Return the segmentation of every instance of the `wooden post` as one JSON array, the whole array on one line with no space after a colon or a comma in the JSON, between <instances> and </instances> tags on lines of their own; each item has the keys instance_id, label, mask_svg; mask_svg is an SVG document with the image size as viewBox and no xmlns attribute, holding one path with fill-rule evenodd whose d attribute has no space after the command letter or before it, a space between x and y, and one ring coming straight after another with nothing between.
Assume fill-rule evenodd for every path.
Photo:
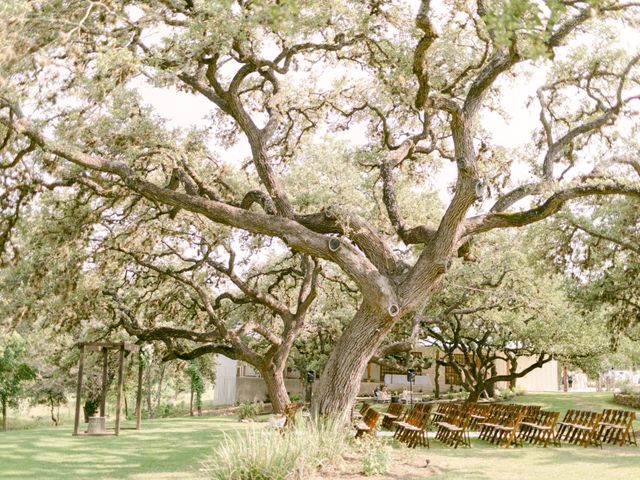
<instances>
[{"instance_id":1,"label":"wooden post","mask_svg":"<svg viewBox=\"0 0 640 480\"><path fill-rule=\"evenodd\" d=\"M102 381L101 386L102 390L101 394L100 413L100 417L105 417L106 405L108 373L108 350L105 346L102 349L103 358L102 373Z\"/></svg>"},{"instance_id":2,"label":"wooden post","mask_svg":"<svg viewBox=\"0 0 640 480\"><path fill-rule=\"evenodd\" d=\"M138 375L138 380L136 400L136 430L141 430L141 420L142 398L142 385L143 379L144 365L142 359L142 354L140 353L138 357L139 364Z\"/></svg>"},{"instance_id":3,"label":"wooden post","mask_svg":"<svg viewBox=\"0 0 640 480\"><path fill-rule=\"evenodd\" d=\"M80 352L78 372L78 376L76 396L76 403L74 425L74 430L73 434L78 436L79 432L80 418L81 398L83 378L84 356L84 344L80 344Z\"/></svg>"},{"instance_id":4,"label":"wooden post","mask_svg":"<svg viewBox=\"0 0 640 480\"><path fill-rule=\"evenodd\" d=\"M121 409L123 389L124 360L125 348L123 341L119 349L118 377L117 395L116 408L115 435L119 435L120 429L121 413Z\"/></svg>"},{"instance_id":5,"label":"wooden post","mask_svg":"<svg viewBox=\"0 0 640 480\"><path fill-rule=\"evenodd\" d=\"M439 356L439 352L440 351L436 350L435 355L435 370L434 381L435 385L434 390L434 395L437 400L440 396L440 383L439 385L440 380L439 363L438 364Z\"/></svg>"}]
</instances>

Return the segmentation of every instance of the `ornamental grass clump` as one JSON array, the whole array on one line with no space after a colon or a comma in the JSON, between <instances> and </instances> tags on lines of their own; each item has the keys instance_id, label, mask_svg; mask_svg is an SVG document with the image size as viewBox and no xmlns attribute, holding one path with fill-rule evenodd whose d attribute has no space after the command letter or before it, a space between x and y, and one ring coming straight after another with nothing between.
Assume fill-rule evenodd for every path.
<instances>
[{"instance_id":1,"label":"ornamental grass clump","mask_svg":"<svg viewBox=\"0 0 640 480\"><path fill-rule=\"evenodd\" d=\"M226 438L214 451L212 455L203 465L203 471L207 478L215 480L301 480L308 477L313 472L336 465L342 461L342 455L352 448L348 430L334 421L314 421L307 419L300 419L295 428L282 431L264 426L256 426L236 436Z\"/></svg>"}]
</instances>

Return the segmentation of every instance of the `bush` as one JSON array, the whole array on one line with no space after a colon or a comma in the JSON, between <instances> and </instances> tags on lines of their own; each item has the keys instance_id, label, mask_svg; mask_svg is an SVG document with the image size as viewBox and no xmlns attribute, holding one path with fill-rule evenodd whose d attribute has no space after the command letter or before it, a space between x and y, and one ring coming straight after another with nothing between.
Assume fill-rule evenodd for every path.
<instances>
[{"instance_id":1,"label":"bush","mask_svg":"<svg viewBox=\"0 0 640 480\"><path fill-rule=\"evenodd\" d=\"M515 396L521 396L526 395L527 392L525 388L523 387L517 386L513 389L512 390Z\"/></svg>"},{"instance_id":2,"label":"bush","mask_svg":"<svg viewBox=\"0 0 640 480\"><path fill-rule=\"evenodd\" d=\"M619 385L619 389L621 394L628 395L640 395L640 385L629 383L631 382L626 382Z\"/></svg>"},{"instance_id":3,"label":"bush","mask_svg":"<svg viewBox=\"0 0 640 480\"><path fill-rule=\"evenodd\" d=\"M470 393L466 391L461 391L457 394L456 398L460 400L465 400L469 397Z\"/></svg>"},{"instance_id":4,"label":"bush","mask_svg":"<svg viewBox=\"0 0 640 480\"><path fill-rule=\"evenodd\" d=\"M226 437L219 447L215 449L213 454L203 465L203 471L207 477L216 480L295 480L307 478L310 473L322 466L335 464L341 460L342 454L351 448L349 431L336 422L316 422L309 420L298 421L296 428L284 432L264 427L255 427L234 437Z\"/></svg>"},{"instance_id":5,"label":"bush","mask_svg":"<svg viewBox=\"0 0 640 480\"><path fill-rule=\"evenodd\" d=\"M157 418L163 418L175 416L180 412L180 409L175 405L171 403L162 403L159 407L155 409L154 414Z\"/></svg>"},{"instance_id":6,"label":"bush","mask_svg":"<svg viewBox=\"0 0 640 480\"><path fill-rule=\"evenodd\" d=\"M253 403L247 401L240 404L238 415L240 420L249 419L254 420L262 411L263 406L262 402L257 402Z\"/></svg>"},{"instance_id":7,"label":"bush","mask_svg":"<svg viewBox=\"0 0 640 480\"><path fill-rule=\"evenodd\" d=\"M508 400L514 397L515 395L514 391L511 391L513 390L507 388L507 389L500 390L498 393L498 397L503 400Z\"/></svg>"},{"instance_id":8,"label":"bush","mask_svg":"<svg viewBox=\"0 0 640 480\"><path fill-rule=\"evenodd\" d=\"M363 453L362 460L362 473L367 476L383 474L388 472L390 461L390 454L389 447L380 439L375 437L367 436L362 438L360 445L360 449Z\"/></svg>"}]
</instances>

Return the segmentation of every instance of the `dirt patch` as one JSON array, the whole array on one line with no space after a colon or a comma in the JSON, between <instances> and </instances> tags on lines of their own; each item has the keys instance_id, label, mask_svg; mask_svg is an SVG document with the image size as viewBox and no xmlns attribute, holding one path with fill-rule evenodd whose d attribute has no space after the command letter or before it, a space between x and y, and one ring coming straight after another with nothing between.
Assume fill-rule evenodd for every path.
<instances>
[{"instance_id":1,"label":"dirt patch","mask_svg":"<svg viewBox=\"0 0 640 480\"><path fill-rule=\"evenodd\" d=\"M349 455L345 457L341 465L335 466L328 468L321 468L317 474L309 477L309 480L325 480L329 479L342 480L421 480L443 472L443 469L431 463L428 457L428 453L420 450L403 449L393 450L390 455L389 470L387 473L378 475L366 476L362 473L363 466L361 456Z\"/></svg>"}]
</instances>

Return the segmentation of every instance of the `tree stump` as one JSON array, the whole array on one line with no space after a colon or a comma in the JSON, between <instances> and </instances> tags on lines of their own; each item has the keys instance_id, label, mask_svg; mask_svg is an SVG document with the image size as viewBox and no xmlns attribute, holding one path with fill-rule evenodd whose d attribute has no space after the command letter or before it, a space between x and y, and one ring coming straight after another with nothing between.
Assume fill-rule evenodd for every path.
<instances>
[{"instance_id":1,"label":"tree stump","mask_svg":"<svg viewBox=\"0 0 640 480\"><path fill-rule=\"evenodd\" d=\"M89 418L87 434L99 434L106 433L106 417L102 416L93 416Z\"/></svg>"}]
</instances>

